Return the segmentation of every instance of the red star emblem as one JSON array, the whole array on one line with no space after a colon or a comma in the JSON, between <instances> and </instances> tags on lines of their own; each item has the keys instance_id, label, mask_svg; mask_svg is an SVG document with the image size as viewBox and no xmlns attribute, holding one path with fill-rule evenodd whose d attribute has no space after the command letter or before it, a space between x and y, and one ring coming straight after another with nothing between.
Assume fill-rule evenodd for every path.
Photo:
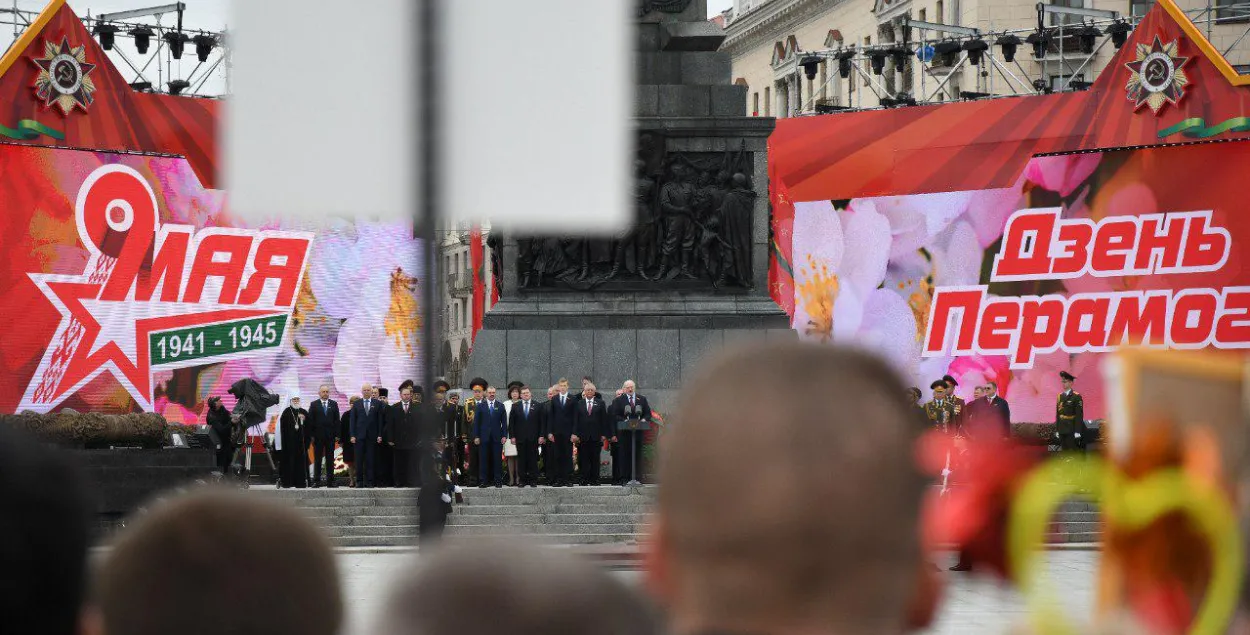
<instances>
[{"instance_id":1,"label":"red star emblem","mask_svg":"<svg viewBox=\"0 0 1250 635\"><path fill-rule=\"evenodd\" d=\"M1184 88L1191 82L1183 67L1189 58L1179 56L1179 39L1164 44L1157 35L1150 46L1137 44L1134 61L1124 64L1131 72L1126 88L1129 100L1134 102L1136 110L1147 104L1154 114L1158 114L1167 103L1176 106L1185 94Z\"/></svg>"}]
</instances>

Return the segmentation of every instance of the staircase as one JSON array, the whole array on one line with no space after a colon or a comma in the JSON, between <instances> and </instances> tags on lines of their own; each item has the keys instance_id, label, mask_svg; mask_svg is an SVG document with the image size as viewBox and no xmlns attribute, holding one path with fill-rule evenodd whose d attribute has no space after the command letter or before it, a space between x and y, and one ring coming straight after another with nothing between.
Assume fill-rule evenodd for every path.
<instances>
[{"instance_id":1,"label":"staircase","mask_svg":"<svg viewBox=\"0 0 1250 635\"><path fill-rule=\"evenodd\" d=\"M457 504L448 519L445 537L450 538L480 536L524 536L538 541L567 545L635 544L638 540L643 516L654 498L654 487L630 488L600 486L571 488L464 488L464 504ZM275 489L268 487L253 487L250 491L255 495L293 505L326 531L335 547L386 547L415 545L418 533L416 489Z\"/></svg>"},{"instance_id":2,"label":"staircase","mask_svg":"<svg viewBox=\"0 0 1250 635\"><path fill-rule=\"evenodd\" d=\"M456 505L448 519L445 535L448 539L482 536L522 536L541 542L562 545L588 545L616 547L637 545L645 531L644 519L655 499L656 486L636 488L601 486L566 488L464 488L464 503ZM252 487L254 495L291 504L324 529L335 547L403 547L416 545L418 531L416 489L274 489L270 487ZM1071 501L1062 504L1049 525L1046 542L1055 546L1099 542L1102 536L1095 504Z\"/></svg>"}]
</instances>

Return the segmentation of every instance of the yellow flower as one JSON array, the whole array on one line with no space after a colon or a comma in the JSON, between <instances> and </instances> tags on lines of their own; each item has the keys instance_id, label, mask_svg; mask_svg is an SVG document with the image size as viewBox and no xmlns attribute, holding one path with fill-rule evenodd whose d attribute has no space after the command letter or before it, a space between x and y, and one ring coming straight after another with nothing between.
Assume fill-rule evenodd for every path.
<instances>
[{"instance_id":1,"label":"yellow flower","mask_svg":"<svg viewBox=\"0 0 1250 635\"><path fill-rule=\"evenodd\" d=\"M414 357L418 340L418 332L422 325L416 294L417 279L404 273L398 266L391 276L390 287L391 301L384 323L384 329L387 337L393 337L396 345L408 353L410 357Z\"/></svg>"},{"instance_id":2,"label":"yellow flower","mask_svg":"<svg viewBox=\"0 0 1250 635\"><path fill-rule=\"evenodd\" d=\"M798 287L801 305L809 317L809 321L805 328L806 335L817 337L822 342L828 342L832 336L833 308L839 289L839 282L837 276L830 272L826 264L822 262L818 263L810 253L807 258L807 265L802 271L804 280Z\"/></svg>"},{"instance_id":3,"label":"yellow flower","mask_svg":"<svg viewBox=\"0 0 1250 635\"><path fill-rule=\"evenodd\" d=\"M925 278L915 284L915 288L908 298L908 303L914 315L916 326L916 342L922 342L928 322L934 290L929 278Z\"/></svg>"}]
</instances>

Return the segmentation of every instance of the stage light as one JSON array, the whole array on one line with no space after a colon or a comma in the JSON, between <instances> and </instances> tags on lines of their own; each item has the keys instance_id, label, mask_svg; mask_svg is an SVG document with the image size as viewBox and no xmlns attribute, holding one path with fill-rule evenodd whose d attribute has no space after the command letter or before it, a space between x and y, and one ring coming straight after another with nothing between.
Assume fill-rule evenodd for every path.
<instances>
[{"instance_id":1,"label":"stage light","mask_svg":"<svg viewBox=\"0 0 1250 635\"><path fill-rule=\"evenodd\" d=\"M1033 55L1035 59L1044 59L1050 42L1050 35L1045 31L1040 30L1032 33L1024 40L1031 45L1033 50Z\"/></svg>"},{"instance_id":2,"label":"stage light","mask_svg":"<svg viewBox=\"0 0 1250 635\"><path fill-rule=\"evenodd\" d=\"M817 74L821 58L816 56L809 56L802 59L799 63L803 68L805 75L809 81L814 81Z\"/></svg>"},{"instance_id":3,"label":"stage light","mask_svg":"<svg viewBox=\"0 0 1250 635\"><path fill-rule=\"evenodd\" d=\"M887 52L883 50L875 50L869 53L870 64L873 74L879 76L883 74L885 62L887 56Z\"/></svg>"},{"instance_id":4,"label":"stage light","mask_svg":"<svg viewBox=\"0 0 1250 635\"><path fill-rule=\"evenodd\" d=\"M1095 27L1088 25L1078 31L1077 36L1081 53L1087 55L1092 55L1094 51L1097 39L1102 34L1101 30Z\"/></svg>"},{"instance_id":5,"label":"stage light","mask_svg":"<svg viewBox=\"0 0 1250 635\"><path fill-rule=\"evenodd\" d=\"M997 39L996 44L1001 47L1004 60L1008 63L1014 62L1015 55L1018 47L1022 42L1015 34L1006 34Z\"/></svg>"},{"instance_id":6,"label":"stage light","mask_svg":"<svg viewBox=\"0 0 1250 635\"><path fill-rule=\"evenodd\" d=\"M993 96L991 93L965 91L960 91L960 98L968 100L985 98Z\"/></svg>"},{"instance_id":7,"label":"stage light","mask_svg":"<svg viewBox=\"0 0 1250 635\"><path fill-rule=\"evenodd\" d=\"M214 36L206 34L200 34L193 38L195 45L197 57L200 62L206 62L210 54L217 44L217 40Z\"/></svg>"},{"instance_id":8,"label":"stage light","mask_svg":"<svg viewBox=\"0 0 1250 635\"><path fill-rule=\"evenodd\" d=\"M1119 20L1106 27L1105 34L1110 35L1114 46L1117 50L1121 48L1126 41L1128 33L1133 29L1129 24L1122 20Z\"/></svg>"},{"instance_id":9,"label":"stage light","mask_svg":"<svg viewBox=\"0 0 1250 635\"><path fill-rule=\"evenodd\" d=\"M984 40L977 38L963 42L962 49L967 52L970 63L975 66L980 66L984 52L990 47Z\"/></svg>"},{"instance_id":10,"label":"stage light","mask_svg":"<svg viewBox=\"0 0 1250 635\"><path fill-rule=\"evenodd\" d=\"M105 23L97 23L91 32L98 37L101 46L105 51L109 51L113 49L115 40L115 33L119 31L118 27L114 25Z\"/></svg>"},{"instance_id":11,"label":"stage light","mask_svg":"<svg viewBox=\"0 0 1250 635\"><path fill-rule=\"evenodd\" d=\"M172 31L164 34L163 38L168 44L171 56L174 60L180 60L183 53L185 44L190 38L184 33L176 31Z\"/></svg>"},{"instance_id":12,"label":"stage light","mask_svg":"<svg viewBox=\"0 0 1250 635\"><path fill-rule=\"evenodd\" d=\"M914 98L908 93L904 91L897 94L892 98L884 98L880 99L880 104L884 107L889 108L901 106L915 106L917 103Z\"/></svg>"},{"instance_id":13,"label":"stage light","mask_svg":"<svg viewBox=\"0 0 1250 635\"><path fill-rule=\"evenodd\" d=\"M146 26L138 26L130 30L130 35L134 38L136 47L140 54L147 54L150 46L150 39L155 34L153 30Z\"/></svg>"},{"instance_id":14,"label":"stage light","mask_svg":"<svg viewBox=\"0 0 1250 635\"><path fill-rule=\"evenodd\" d=\"M179 79L170 81L167 85L169 94L172 95L179 95L191 86L188 81Z\"/></svg>"},{"instance_id":15,"label":"stage light","mask_svg":"<svg viewBox=\"0 0 1250 635\"><path fill-rule=\"evenodd\" d=\"M814 111L818 114L831 114L842 111L852 110L852 107L829 104L817 104Z\"/></svg>"},{"instance_id":16,"label":"stage light","mask_svg":"<svg viewBox=\"0 0 1250 635\"><path fill-rule=\"evenodd\" d=\"M152 83L147 81L136 81L129 84L132 89L138 92L151 92L153 87Z\"/></svg>"},{"instance_id":17,"label":"stage light","mask_svg":"<svg viewBox=\"0 0 1250 635\"><path fill-rule=\"evenodd\" d=\"M893 60L895 70L902 71L905 67L908 59L913 53L907 46L898 46L888 51Z\"/></svg>"},{"instance_id":18,"label":"stage light","mask_svg":"<svg viewBox=\"0 0 1250 635\"><path fill-rule=\"evenodd\" d=\"M1033 80L1032 85L1035 90L1041 93L1048 94L1053 93L1053 88L1046 80L1038 79L1037 80Z\"/></svg>"},{"instance_id":19,"label":"stage light","mask_svg":"<svg viewBox=\"0 0 1250 635\"><path fill-rule=\"evenodd\" d=\"M837 55L838 65L838 71L841 78L845 79L850 77L852 70L852 59L855 55L855 49L849 49L842 52Z\"/></svg>"},{"instance_id":20,"label":"stage light","mask_svg":"<svg viewBox=\"0 0 1250 635\"><path fill-rule=\"evenodd\" d=\"M1087 90L1092 87L1093 83L1085 81L1070 81L1068 85L1070 89L1076 91L1080 91Z\"/></svg>"},{"instance_id":21,"label":"stage light","mask_svg":"<svg viewBox=\"0 0 1250 635\"><path fill-rule=\"evenodd\" d=\"M953 41L944 41L938 43L935 47L935 56L942 56L944 66L955 66L958 62L958 57L962 49L961 45L957 42Z\"/></svg>"}]
</instances>

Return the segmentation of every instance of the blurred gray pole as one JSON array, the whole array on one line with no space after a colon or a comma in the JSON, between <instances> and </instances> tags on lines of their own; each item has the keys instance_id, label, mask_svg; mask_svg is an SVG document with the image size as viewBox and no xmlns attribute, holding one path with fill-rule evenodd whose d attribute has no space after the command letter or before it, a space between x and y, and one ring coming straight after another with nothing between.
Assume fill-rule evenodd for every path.
<instances>
[{"instance_id":1,"label":"blurred gray pole","mask_svg":"<svg viewBox=\"0 0 1250 635\"><path fill-rule=\"evenodd\" d=\"M439 101L440 68L441 62L438 41L441 0L420 0L418 6L417 52L416 59L420 61L419 80L413 88L418 94L418 124L416 130L420 145L417 155L420 174L414 181L420 189L414 199L417 203L414 231L422 250L423 272L420 288L421 343L423 388L429 391L429 403L433 404L433 383L436 369L435 356L437 352L435 320L438 315L437 272L438 263L435 226L439 217L440 187L440 148L439 123L441 112ZM425 416L419 417L419 436L424 455L418 461L428 460L432 453L428 451L437 436L436 424L438 417L433 415L432 407L422 407ZM428 518L438 514L441 503L437 497L418 496L418 514Z\"/></svg>"}]
</instances>

